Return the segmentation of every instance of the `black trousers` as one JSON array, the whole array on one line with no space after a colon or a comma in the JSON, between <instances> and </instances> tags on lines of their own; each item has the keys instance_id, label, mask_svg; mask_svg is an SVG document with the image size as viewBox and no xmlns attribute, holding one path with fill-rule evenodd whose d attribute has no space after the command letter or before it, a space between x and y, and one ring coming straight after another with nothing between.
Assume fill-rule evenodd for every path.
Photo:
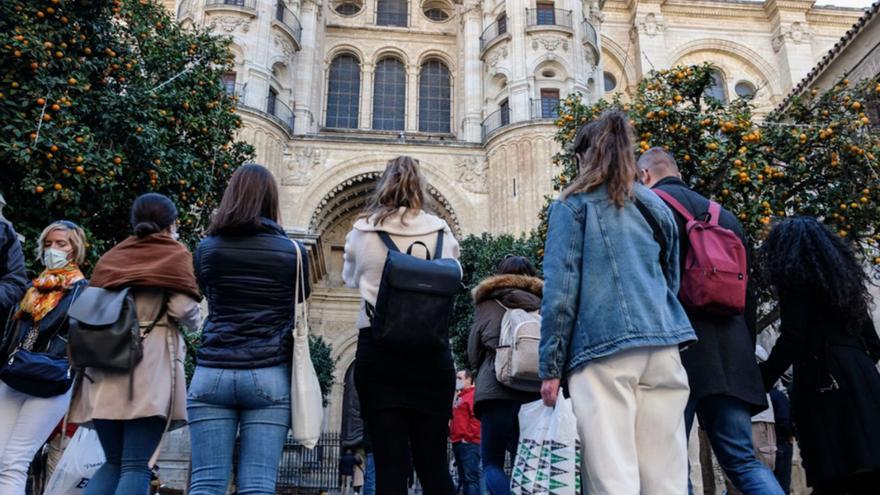
<instances>
[{"instance_id":1,"label":"black trousers","mask_svg":"<svg viewBox=\"0 0 880 495\"><path fill-rule=\"evenodd\" d=\"M365 413L364 418L367 428L370 432L376 470L376 493L383 495L408 495L408 479L414 467L421 484L425 495L454 495L454 490L449 470L447 450L448 426L448 418L441 415L429 415L406 409L386 409Z\"/></svg>"}]
</instances>

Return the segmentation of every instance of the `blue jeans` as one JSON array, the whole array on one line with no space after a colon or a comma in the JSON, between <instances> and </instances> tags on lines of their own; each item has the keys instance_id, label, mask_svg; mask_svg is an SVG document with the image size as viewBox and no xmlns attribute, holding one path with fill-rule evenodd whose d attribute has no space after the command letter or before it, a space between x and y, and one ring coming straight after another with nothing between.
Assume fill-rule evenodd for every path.
<instances>
[{"instance_id":1,"label":"blue jeans","mask_svg":"<svg viewBox=\"0 0 880 495\"><path fill-rule=\"evenodd\" d=\"M105 454L106 462L96 473L89 482L84 495L145 495L149 492L151 473L148 463L160 441L165 427L166 420L158 416L129 420L93 420L94 426Z\"/></svg>"},{"instance_id":2,"label":"blue jeans","mask_svg":"<svg viewBox=\"0 0 880 495\"><path fill-rule=\"evenodd\" d=\"M772 471L755 457L752 439L752 430L750 406L742 400L729 396L716 395L689 400L685 413L685 421L688 435L693 424L695 414L699 418L700 424L707 434L713 450L721 466L733 484L745 495L784 495Z\"/></svg>"},{"instance_id":3,"label":"blue jeans","mask_svg":"<svg viewBox=\"0 0 880 495\"><path fill-rule=\"evenodd\" d=\"M188 395L188 410L192 449L192 477L189 495L225 495L232 468L236 434L240 436L240 452L236 477L237 493L241 495L274 495L278 468L290 424L290 367L285 364L273 367L253 369L229 369L196 367Z\"/></svg>"},{"instance_id":4,"label":"blue jeans","mask_svg":"<svg viewBox=\"0 0 880 495\"><path fill-rule=\"evenodd\" d=\"M480 455L480 446L476 444L461 442L456 442L452 446L459 473L459 491L464 495L481 495Z\"/></svg>"},{"instance_id":5,"label":"blue jeans","mask_svg":"<svg viewBox=\"0 0 880 495\"><path fill-rule=\"evenodd\" d=\"M365 465L364 478L363 495L376 495L375 488L376 477L375 462L374 457L372 453L368 453L366 456Z\"/></svg>"},{"instance_id":6,"label":"blue jeans","mask_svg":"<svg viewBox=\"0 0 880 495\"><path fill-rule=\"evenodd\" d=\"M504 470L506 453L511 453L511 460L515 457L519 436L518 414L520 409L520 403L506 400L490 400L480 404L481 416L481 447L484 477L488 492L492 495L510 495L510 480Z\"/></svg>"}]
</instances>

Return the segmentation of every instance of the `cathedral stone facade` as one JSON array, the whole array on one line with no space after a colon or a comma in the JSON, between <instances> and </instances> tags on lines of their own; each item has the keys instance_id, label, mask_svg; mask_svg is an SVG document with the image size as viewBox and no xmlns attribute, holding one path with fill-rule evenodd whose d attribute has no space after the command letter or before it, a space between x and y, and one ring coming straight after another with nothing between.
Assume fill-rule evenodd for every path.
<instances>
[{"instance_id":1,"label":"cathedral stone facade","mask_svg":"<svg viewBox=\"0 0 880 495\"><path fill-rule=\"evenodd\" d=\"M258 162L273 170L282 188L283 223L291 236L304 240L311 248L315 289L312 298L313 331L331 343L337 362L336 381L325 424L328 430L339 431L344 420L343 403L356 345L357 292L342 287L341 275L344 238L389 158L405 153L418 159L430 182L435 208L459 236L484 232L523 234L537 225L537 214L551 190L555 105L573 92L590 102L620 92L626 99L649 70L709 61L717 68L713 95L723 98L752 94L759 114L776 107L861 14L858 10L813 6L814 0L723 1L711 0L236 0L164 0L183 26L203 25L232 38L236 69L223 78L229 92L235 94L244 123L240 137L256 146Z\"/></svg>"}]
</instances>

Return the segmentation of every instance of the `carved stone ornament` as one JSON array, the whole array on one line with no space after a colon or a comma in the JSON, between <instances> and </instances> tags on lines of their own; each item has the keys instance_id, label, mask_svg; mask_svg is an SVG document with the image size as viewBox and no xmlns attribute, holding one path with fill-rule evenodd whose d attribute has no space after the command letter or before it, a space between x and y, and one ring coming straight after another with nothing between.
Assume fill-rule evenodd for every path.
<instances>
[{"instance_id":1,"label":"carved stone ornament","mask_svg":"<svg viewBox=\"0 0 880 495\"><path fill-rule=\"evenodd\" d=\"M313 147L306 147L297 151L293 160L287 161L287 168L290 172L290 174L281 179L281 184L287 186L304 186L310 183L314 170L320 167L322 164L321 150Z\"/></svg>"},{"instance_id":2,"label":"carved stone ornament","mask_svg":"<svg viewBox=\"0 0 880 495\"><path fill-rule=\"evenodd\" d=\"M666 27L666 23L662 19L658 19L654 13L648 13L639 24L639 31L650 37L655 36L665 31Z\"/></svg>"},{"instance_id":3,"label":"carved stone ornament","mask_svg":"<svg viewBox=\"0 0 880 495\"><path fill-rule=\"evenodd\" d=\"M601 26L605 19L606 15L596 5L591 5L589 8L589 19L592 25L597 28Z\"/></svg>"},{"instance_id":4,"label":"carved stone ornament","mask_svg":"<svg viewBox=\"0 0 880 495\"><path fill-rule=\"evenodd\" d=\"M231 33L240 27L243 33L248 33L250 26L250 20L242 17L234 16L222 16L212 20L211 24L212 28L216 29L218 28L227 33Z\"/></svg>"},{"instance_id":5,"label":"carved stone ornament","mask_svg":"<svg viewBox=\"0 0 880 495\"><path fill-rule=\"evenodd\" d=\"M772 38L772 45L774 52L778 52L787 41L791 41L795 44L801 44L811 42L813 35L809 28L798 22L794 22L786 28L780 28Z\"/></svg>"},{"instance_id":6,"label":"carved stone ornament","mask_svg":"<svg viewBox=\"0 0 880 495\"><path fill-rule=\"evenodd\" d=\"M471 157L462 160L456 164L456 171L457 179L464 189L473 193L482 194L488 194L488 188L487 181L488 163L484 159L476 157Z\"/></svg>"},{"instance_id":7,"label":"carved stone ornament","mask_svg":"<svg viewBox=\"0 0 880 495\"><path fill-rule=\"evenodd\" d=\"M493 67L497 66L500 60L507 58L508 54L508 50L506 46L495 51L488 57L488 62L489 66Z\"/></svg>"},{"instance_id":8,"label":"carved stone ornament","mask_svg":"<svg viewBox=\"0 0 880 495\"><path fill-rule=\"evenodd\" d=\"M282 52L285 59L290 60L294 56L296 52L292 44L286 39L276 34L274 37L274 45L279 48Z\"/></svg>"},{"instance_id":9,"label":"carved stone ornament","mask_svg":"<svg viewBox=\"0 0 880 495\"><path fill-rule=\"evenodd\" d=\"M537 50L541 47L548 51L552 52L561 47L563 51L569 51L569 44L567 40L563 38L555 37L542 36L540 37L535 37L532 42L532 46L533 50Z\"/></svg>"}]
</instances>

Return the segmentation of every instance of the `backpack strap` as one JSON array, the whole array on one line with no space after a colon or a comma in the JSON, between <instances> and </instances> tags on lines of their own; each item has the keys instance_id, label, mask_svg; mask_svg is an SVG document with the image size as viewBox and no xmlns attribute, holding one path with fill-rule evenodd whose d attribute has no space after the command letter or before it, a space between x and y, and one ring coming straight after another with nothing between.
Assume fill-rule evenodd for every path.
<instances>
[{"instance_id":1,"label":"backpack strap","mask_svg":"<svg viewBox=\"0 0 880 495\"><path fill-rule=\"evenodd\" d=\"M710 200L708 212L709 216L709 223L715 226L719 226L720 218L721 208L720 204Z\"/></svg>"},{"instance_id":2,"label":"backpack strap","mask_svg":"<svg viewBox=\"0 0 880 495\"><path fill-rule=\"evenodd\" d=\"M397 246L393 241L388 233L384 231L375 231L388 249L390 251L401 252Z\"/></svg>"},{"instance_id":3,"label":"backpack strap","mask_svg":"<svg viewBox=\"0 0 880 495\"><path fill-rule=\"evenodd\" d=\"M438 230L438 235L434 255L434 259L441 259L443 250L445 229Z\"/></svg>"},{"instance_id":4,"label":"backpack strap","mask_svg":"<svg viewBox=\"0 0 880 495\"><path fill-rule=\"evenodd\" d=\"M655 188L651 190L656 194L677 212L685 218L689 222L694 220L695 216L676 199L669 193L659 188ZM710 204L710 210L711 208L711 202Z\"/></svg>"},{"instance_id":5,"label":"backpack strap","mask_svg":"<svg viewBox=\"0 0 880 495\"><path fill-rule=\"evenodd\" d=\"M655 217L641 201L636 198L634 202L639 211L648 223L652 231L653 237L660 247L659 262L664 275L668 280L669 276L666 265L667 253L667 247L666 240L661 227Z\"/></svg>"}]
</instances>

